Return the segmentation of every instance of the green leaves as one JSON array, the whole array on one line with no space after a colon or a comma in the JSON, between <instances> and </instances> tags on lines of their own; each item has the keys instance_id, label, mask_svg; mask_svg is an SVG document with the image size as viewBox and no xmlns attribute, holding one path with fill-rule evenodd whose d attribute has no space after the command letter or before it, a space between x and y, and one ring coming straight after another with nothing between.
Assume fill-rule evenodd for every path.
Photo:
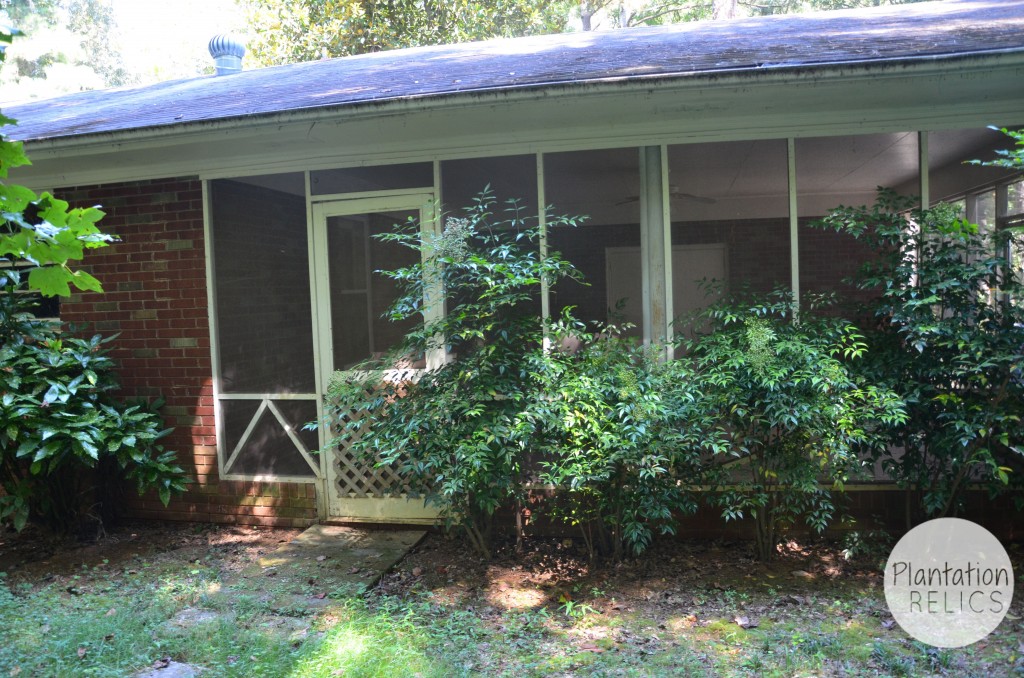
<instances>
[{"instance_id":1,"label":"green leaves","mask_svg":"<svg viewBox=\"0 0 1024 678\"><path fill-rule=\"evenodd\" d=\"M102 292L102 286L98 280L84 271L78 271L72 272L63 267L47 267L31 269L28 279L28 286L39 291L45 296L69 296L71 292L69 282L80 290Z\"/></svg>"},{"instance_id":2,"label":"green leaves","mask_svg":"<svg viewBox=\"0 0 1024 678\"><path fill-rule=\"evenodd\" d=\"M563 29L566 19L565 3L549 0L492 0L486 3L475 0L448 0L426 4L412 0L399 0L387 3L367 3L356 0L246 0L247 20L255 35L249 46L252 56L266 66L416 46L454 43L498 37L508 37L558 32Z\"/></svg>"},{"instance_id":3,"label":"green leaves","mask_svg":"<svg viewBox=\"0 0 1024 678\"><path fill-rule=\"evenodd\" d=\"M1018 450L1024 440L1024 430L1019 423L1024 410L1024 381L1020 377L1024 356L1024 293L1019 270L1005 256L1022 236L1015 232L989 232L965 221L955 207L943 204L928 210L915 209L913 201L883 190L874 208L839 208L818 225L850 233L880 253L879 259L863 267L856 283L874 297L866 310L876 319L867 338L872 347L860 370L868 378L889 384L907 403L907 417L891 422L887 434L890 444L903 450L902 456L877 455L889 474L905 488L918 490L923 498L920 517L954 514L968 483L979 483L994 494L1019 485L1024 459Z\"/></svg>"},{"instance_id":4,"label":"green leaves","mask_svg":"<svg viewBox=\"0 0 1024 678\"><path fill-rule=\"evenodd\" d=\"M99 335L86 339L58 333L56 327L22 312L27 297L13 292L18 276L5 274L0 279L0 345L0 453L0 486L5 497L0 499L0 520L8 520L19 530L31 515L59 528L70 526L94 469L114 474L122 470L137 481L139 490L156 489L163 497L184 488L184 471L174 464L174 453L165 452L158 442L167 434L156 411L143 404L122 403L112 396L117 387L113 371L114 365L104 347L106 340Z\"/></svg>"},{"instance_id":5,"label":"green leaves","mask_svg":"<svg viewBox=\"0 0 1024 678\"><path fill-rule=\"evenodd\" d=\"M966 164L986 166L990 166L1010 168L1019 168L1024 167L1024 131L1011 130L1006 128L1000 128L990 127L990 129L996 129L1011 138L1014 143L1014 147L1010 149L996 151L997 157L986 161L977 159L973 160L969 160Z\"/></svg>"},{"instance_id":6,"label":"green leaves","mask_svg":"<svg viewBox=\"0 0 1024 678\"><path fill-rule=\"evenodd\" d=\"M559 489L559 498L549 510L565 523L579 526L593 558L603 542L617 558L627 550L639 554L649 545L655 532L673 533L678 516L696 511L694 488L706 479L710 471L701 456L712 448L715 438L707 421L692 409L694 384L684 362L664 364L657 358L664 353L636 345L609 328L598 328L592 333L583 333L565 319L552 327L552 342L556 347L579 343L579 350L553 349L548 355L552 368L547 375L546 398L534 404L532 415L541 431L541 481Z\"/></svg>"},{"instance_id":7,"label":"green leaves","mask_svg":"<svg viewBox=\"0 0 1024 678\"><path fill-rule=\"evenodd\" d=\"M834 509L829 488L841 488L848 477L862 469L862 453L881 447L883 440L880 434L886 423L905 419L902 401L892 392L857 375L852 364L866 350L860 332L847 321L802 310L799 324L792 320L793 299L784 289L763 298L734 297L704 311L697 324L708 328L707 334L685 344L687 359L695 364L692 380L698 395L695 410L710 418L724 442L715 453L737 459L721 482L728 488L713 495L727 521L751 515L756 523L759 556L766 561L772 555L779 531L799 520L820 532L831 519ZM807 298L808 307L825 308L827 299Z\"/></svg>"},{"instance_id":8,"label":"green leaves","mask_svg":"<svg viewBox=\"0 0 1024 678\"><path fill-rule=\"evenodd\" d=\"M537 447L539 430L534 405L545 401L552 361L544 350L545 325L527 304L539 289L541 281L576 275L571 266L555 254L541 257L538 245L540 230L535 219L525 219L515 200L499 209L491 193L485 192L459 216L449 219L445 231L437 238L422 240L418 223L409 223L382 238L422 253L420 265L381 273L398 283L401 293L387 314L392 319L418 321L395 353L378 364L365 365L365 374L339 374L329 387L328 404L332 423L339 432L339 441L364 455L368 462L395 467L411 490L437 507L449 525L463 529L481 554L488 555L490 526L495 509L524 498L528 454ZM415 380L396 378L390 366L435 348L440 337L457 357ZM448 312L443 319L426 323L421 316L424 294L435 286L443 289ZM568 225L575 220L552 217L549 224Z\"/></svg>"},{"instance_id":9,"label":"green leaves","mask_svg":"<svg viewBox=\"0 0 1024 678\"><path fill-rule=\"evenodd\" d=\"M10 169L17 167L31 164L25 153L22 142L14 142L3 140L0 144L0 178L7 178ZM4 116L0 115L0 124L7 125L16 122L11 119ZM12 204L18 204L13 200L17 192L12 190L10 193L10 199L12 199ZM4 198L5 202L9 199L4 193L0 193L0 197Z\"/></svg>"},{"instance_id":10,"label":"green leaves","mask_svg":"<svg viewBox=\"0 0 1024 678\"><path fill-rule=\"evenodd\" d=\"M102 291L99 281L84 271L74 271L68 263L82 261L85 249L106 246L116 238L101 232L97 225L104 213L96 207L71 209L68 203L45 192L38 196L28 188L3 181L0 185L0 261L15 263L27 262L33 265L28 277L28 286L46 296L70 296L72 286L82 291ZM30 164L22 144L0 135L0 179L7 179L10 169ZM14 124L13 120L0 115L0 125ZM11 36L0 35L1 42ZM0 61L4 52L0 48Z\"/></svg>"}]
</instances>

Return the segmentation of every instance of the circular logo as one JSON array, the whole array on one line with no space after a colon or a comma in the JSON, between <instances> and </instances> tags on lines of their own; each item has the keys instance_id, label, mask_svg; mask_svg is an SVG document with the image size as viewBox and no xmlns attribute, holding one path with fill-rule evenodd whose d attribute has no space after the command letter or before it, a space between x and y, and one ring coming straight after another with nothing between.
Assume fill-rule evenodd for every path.
<instances>
[{"instance_id":1,"label":"circular logo","mask_svg":"<svg viewBox=\"0 0 1024 678\"><path fill-rule=\"evenodd\" d=\"M988 530L972 522L954 518L942 518L929 521L914 528L897 543L888 560L884 574L884 592L889 609L897 623L912 637L927 644L944 648L964 647L980 640L996 629L1008 611L1013 597L1014 580L1011 562L1004 547Z\"/></svg>"}]
</instances>

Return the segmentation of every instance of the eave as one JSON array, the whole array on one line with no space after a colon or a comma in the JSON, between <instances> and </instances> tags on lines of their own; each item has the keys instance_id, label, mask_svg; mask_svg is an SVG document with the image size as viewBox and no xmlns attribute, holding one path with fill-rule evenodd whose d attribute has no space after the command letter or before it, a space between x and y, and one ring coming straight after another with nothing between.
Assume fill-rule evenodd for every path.
<instances>
[{"instance_id":1,"label":"eave","mask_svg":"<svg viewBox=\"0 0 1024 678\"><path fill-rule=\"evenodd\" d=\"M222 176L468 156L699 141L815 136L1024 122L1024 94L1019 85L1024 75L1024 51L1008 50L944 56L835 64L824 67L781 66L687 75L609 78L596 81L471 91L444 95L382 99L346 105L26 142L34 166L17 171L16 179L40 188L187 175Z\"/></svg>"}]
</instances>

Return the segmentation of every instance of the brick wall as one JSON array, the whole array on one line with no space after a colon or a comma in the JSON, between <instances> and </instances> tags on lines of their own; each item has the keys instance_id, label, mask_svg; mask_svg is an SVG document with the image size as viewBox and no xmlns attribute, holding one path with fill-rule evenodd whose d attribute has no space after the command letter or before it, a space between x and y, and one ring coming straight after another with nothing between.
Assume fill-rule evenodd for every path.
<instances>
[{"instance_id":1,"label":"brick wall","mask_svg":"<svg viewBox=\"0 0 1024 678\"><path fill-rule=\"evenodd\" d=\"M84 326L83 333L120 334L111 345L125 397L165 398L163 414L168 425L176 427L164 444L178 453L179 462L195 481L185 495L173 499L167 508L154 496L129 494L128 511L137 517L247 524L298 526L310 524L316 519L314 486L308 485L219 481L217 468L201 181L192 177L66 188L56 192L75 206L100 205L107 215L100 224L104 231L118 235L122 242L87 254L84 267L101 281L106 293L75 294L61 305L62 320Z\"/></svg>"},{"instance_id":2,"label":"brick wall","mask_svg":"<svg viewBox=\"0 0 1024 678\"><path fill-rule=\"evenodd\" d=\"M848 304L840 310L851 320L858 320L856 304L866 302L876 295L872 292L860 290L844 281L849 278L854 277L862 263L875 257L875 253L867 245L846 234L820 228L813 228L806 224L808 220L801 220L799 233L801 289L805 291L818 292L837 291Z\"/></svg>"},{"instance_id":3,"label":"brick wall","mask_svg":"<svg viewBox=\"0 0 1024 678\"><path fill-rule=\"evenodd\" d=\"M788 219L747 219L743 220L722 220L702 222L678 222L672 224L672 244L678 245L726 243L728 248L728 274L730 292L740 292L747 286L753 293L767 293L780 286L788 287L791 279L790 268L789 226Z\"/></svg>"}]
</instances>

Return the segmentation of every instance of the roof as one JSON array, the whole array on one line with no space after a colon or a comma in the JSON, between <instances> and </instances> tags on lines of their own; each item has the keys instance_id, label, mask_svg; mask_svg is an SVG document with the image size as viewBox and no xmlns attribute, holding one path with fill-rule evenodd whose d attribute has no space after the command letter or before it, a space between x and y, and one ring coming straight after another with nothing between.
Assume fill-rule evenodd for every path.
<instances>
[{"instance_id":1,"label":"roof","mask_svg":"<svg viewBox=\"0 0 1024 678\"><path fill-rule=\"evenodd\" d=\"M4 131L14 138L29 141L193 125L208 122L262 117L289 112L322 109L340 110L391 101L451 97L467 93L495 92L631 81L649 82L729 73L752 74L781 70L822 71L852 64L935 61L1004 52L1024 52L1024 0L949 0L865 9L542 36L406 49L252 70L225 76L207 76L140 87L85 92L5 108L3 113L18 120L18 126Z\"/></svg>"}]
</instances>

